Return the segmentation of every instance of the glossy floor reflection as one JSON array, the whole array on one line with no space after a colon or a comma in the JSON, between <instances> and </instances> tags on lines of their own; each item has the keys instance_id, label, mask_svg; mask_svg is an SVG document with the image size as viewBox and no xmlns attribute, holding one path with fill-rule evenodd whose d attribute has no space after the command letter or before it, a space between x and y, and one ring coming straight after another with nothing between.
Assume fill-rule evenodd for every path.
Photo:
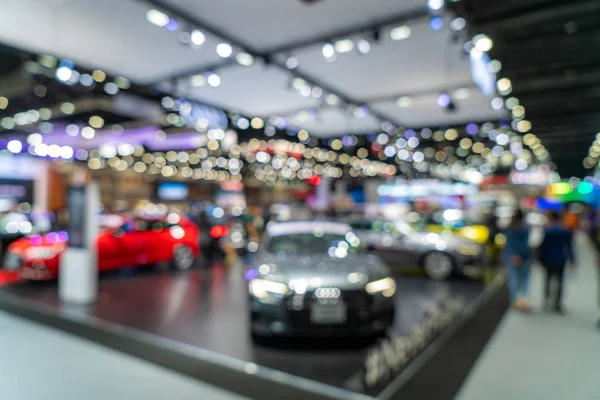
<instances>
[{"instance_id":1,"label":"glossy floor reflection","mask_svg":"<svg viewBox=\"0 0 600 400\"><path fill-rule=\"evenodd\" d=\"M247 286L240 268L227 268L221 264L215 264L208 270L195 270L184 273L166 271L130 270L103 276L100 281L100 292L98 302L89 308L68 308L69 312L83 313L104 320L153 333L278 370L341 387L346 386L347 380L361 368L369 342L364 340L306 341L273 341L260 346L253 343L249 336L247 302ZM467 303L475 298L483 289L482 283L457 278L448 282L436 282L420 277L397 277L398 287L396 298L398 311L393 329L400 333L406 333L425 318L425 312L433 307L438 300L450 296L461 296ZM3 289L58 309L65 309L58 299L56 282L50 283L21 283Z\"/></svg>"}]
</instances>

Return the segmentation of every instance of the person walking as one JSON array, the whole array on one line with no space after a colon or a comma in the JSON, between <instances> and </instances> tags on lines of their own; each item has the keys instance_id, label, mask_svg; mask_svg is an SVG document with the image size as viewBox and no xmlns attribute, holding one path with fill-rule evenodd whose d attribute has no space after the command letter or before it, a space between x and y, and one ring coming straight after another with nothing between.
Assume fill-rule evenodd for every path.
<instances>
[{"instance_id":1,"label":"person walking","mask_svg":"<svg viewBox=\"0 0 600 400\"><path fill-rule=\"evenodd\" d=\"M551 212L548 216L549 221L544 230L544 238L540 246L538 257L546 272L545 295L545 309L559 313L563 313L562 299L564 282L564 273L567 263L574 266L574 256L572 243L573 235L566 225L561 221L561 217L556 212ZM557 289L553 297L551 291L553 281L557 281Z\"/></svg>"},{"instance_id":2,"label":"person walking","mask_svg":"<svg viewBox=\"0 0 600 400\"><path fill-rule=\"evenodd\" d=\"M504 234L506 241L503 251L503 259L505 268L507 275L509 295L513 309L520 311L529 311L528 288L533 257L533 253L529 245L529 231L525 223L522 211L518 210L511 220L509 226L504 230Z\"/></svg>"}]
</instances>

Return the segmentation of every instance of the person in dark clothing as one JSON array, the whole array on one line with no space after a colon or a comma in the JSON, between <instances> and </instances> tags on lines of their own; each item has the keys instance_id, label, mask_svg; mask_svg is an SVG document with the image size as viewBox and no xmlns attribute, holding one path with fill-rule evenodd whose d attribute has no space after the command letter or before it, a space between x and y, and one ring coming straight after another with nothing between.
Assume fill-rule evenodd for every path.
<instances>
[{"instance_id":1,"label":"person in dark clothing","mask_svg":"<svg viewBox=\"0 0 600 400\"><path fill-rule=\"evenodd\" d=\"M529 231L524 221L524 215L519 209L513 217L509 226L504 230L504 234L506 241L503 251L503 258L507 276L507 280L510 300L514 309L518 311L527 311L530 309L527 297L530 274L533 258L533 253L529 245Z\"/></svg>"},{"instance_id":2,"label":"person in dark clothing","mask_svg":"<svg viewBox=\"0 0 600 400\"><path fill-rule=\"evenodd\" d=\"M562 300L563 289L564 273L567 262L574 266L574 257L572 245L572 232L565 227L557 213L551 213L549 216L549 223L544 230L544 238L539 250L539 258L546 271L545 295L546 297L545 308L548 309L552 308L555 312L562 313L563 311L561 300ZM551 286L553 280L556 280L558 286L557 291L553 299L551 297Z\"/></svg>"}]
</instances>

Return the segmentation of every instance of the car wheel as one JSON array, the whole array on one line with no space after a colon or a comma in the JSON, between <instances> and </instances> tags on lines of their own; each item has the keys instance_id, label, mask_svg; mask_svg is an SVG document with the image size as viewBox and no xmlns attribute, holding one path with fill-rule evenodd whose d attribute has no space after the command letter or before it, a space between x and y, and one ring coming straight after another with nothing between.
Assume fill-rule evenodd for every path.
<instances>
[{"instance_id":1,"label":"car wheel","mask_svg":"<svg viewBox=\"0 0 600 400\"><path fill-rule=\"evenodd\" d=\"M173 252L173 256L172 265L174 269L181 271L188 270L193 266L194 262L194 256L191 248L185 245L180 245L175 248Z\"/></svg>"},{"instance_id":2,"label":"car wheel","mask_svg":"<svg viewBox=\"0 0 600 400\"><path fill-rule=\"evenodd\" d=\"M447 253L441 252L432 252L425 255L422 262L422 266L425 273L430 279L437 280L444 280L448 279L453 272L454 268L453 260Z\"/></svg>"}]
</instances>

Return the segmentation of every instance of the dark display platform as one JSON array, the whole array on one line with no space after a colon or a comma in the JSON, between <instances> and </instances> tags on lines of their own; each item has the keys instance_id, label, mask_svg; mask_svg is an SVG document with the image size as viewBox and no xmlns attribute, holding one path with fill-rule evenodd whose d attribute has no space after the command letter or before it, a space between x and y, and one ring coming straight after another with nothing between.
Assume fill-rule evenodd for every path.
<instances>
[{"instance_id":1,"label":"dark display platform","mask_svg":"<svg viewBox=\"0 0 600 400\"><path fill-rule=\"evenodd\" d=\"M376 339L312 340L265 340L260 346L251 341L248 325L247 284L240 269L236 268L229 269L219 264L209 270L178 273L167 271L123 271L101 277L98 302L88 307L60 304L56 282L42 283L19 283L2 288L0 295L13 301L17 299L60 316L74 318L78 322L112 329L126 327L152 334L152 340L166 339L170 345L181 343L209 351L226 364L232 360L247 362L238 365L267 367L267 373L285 372L279 378L303 377L292 384L309 385L314 383L313 388L322 393L330 392L327 398L347 398L354 393L360 398L369 398L384 392L386 385L369 390L356 384L363 369L369 348L373 346ZM483 283L458 278L447 282L436 282L420 277L399 276L397 280L397 311L393 332L402 335L410 334L442 299L460 298L468 311L481 298L486 287Z\"/></svg>"}]
</instances>

